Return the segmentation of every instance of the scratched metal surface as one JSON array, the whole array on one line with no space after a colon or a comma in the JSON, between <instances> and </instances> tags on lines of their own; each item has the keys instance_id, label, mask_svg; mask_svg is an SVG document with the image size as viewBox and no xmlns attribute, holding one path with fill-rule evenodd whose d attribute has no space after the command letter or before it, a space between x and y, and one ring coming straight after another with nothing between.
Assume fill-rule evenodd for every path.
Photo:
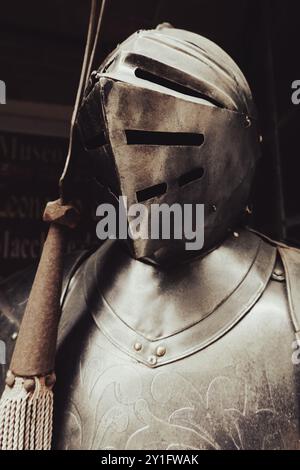
<instances>
[{"instance_id":1,"label":"scratched metal surface","mask_svg":"<svg viewBox=\"0 0 300 470\"><path fill-rule=\"evenodd\" d=\"M239 321L234 321L228 331L205 347L192 354L184 354L186 344L180 341L180 332L165 338L148 339L130 326L115 315L105 302L89 303L89 293L98 296L97 288L86 289L86 284L91 287L95 281L95 267L91 258L72 280L64 311L67 321L62 320L59 352L57 363L58 384L56 390L56 407L54 448L63 449L299 449L299 389L298 368L292 364L292 346L294 335L288 309L285 283L270 280L262 296ZM167 345L165 356L148 364L143 352L154 346ZM197 325L192 325L184 330L192 345L197 342L198 334ZM133 333L141 341L142 351L134 350ZM210 315L199 322L205 331L211 319ZM175 353L178 347L178 360L172 356L172 361L168 363L169 348ZM225 314L234 318L234 311ZM144 312L141 304L141 319ZM241 302L249 302L244 297ZM216 334L219 327L216 321Z\"/></svg>"}]
</instances>

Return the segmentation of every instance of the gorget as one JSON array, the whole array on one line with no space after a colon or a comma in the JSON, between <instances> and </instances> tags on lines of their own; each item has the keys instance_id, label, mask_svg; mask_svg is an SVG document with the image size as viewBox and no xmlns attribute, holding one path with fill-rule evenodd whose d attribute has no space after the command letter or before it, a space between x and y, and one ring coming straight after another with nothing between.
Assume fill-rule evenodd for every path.
<instances>
[{"instance_id":1,"label":"gorget","mask_svg":"<svg viewBox=\"0 0 300 470\"><path fill-rule=\"evenodd\" d=\"M78 289L76 278L80 277L80 281L84 302L96 325L114 345L136 360L150 367L157 367L190 355L208 346L230 330L253 307L264 291L272 273L276 259L276 249L252 233L244 230L237 236L231 235L221 246L203 258L166 270L132 259L117 242L108 242L84 264L70 284L67 298L71 296L72 289ZM65 327L61 326L61 334L65 334ZM64 307L68 309L68 300Z\"/></svg>"}]
</instances>

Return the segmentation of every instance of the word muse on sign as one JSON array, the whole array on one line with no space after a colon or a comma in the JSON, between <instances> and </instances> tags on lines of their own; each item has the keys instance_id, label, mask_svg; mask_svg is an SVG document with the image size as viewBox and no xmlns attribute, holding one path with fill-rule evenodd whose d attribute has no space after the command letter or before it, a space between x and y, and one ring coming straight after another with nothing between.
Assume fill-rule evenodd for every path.
<instances>
[{"instance_id":1,"label":"word muse on sign","mask_svg":"<svg viewBox=\"0 0 300 470\"><path fill-rule=\"evenodd\" d=\"M0 131L0 162L11 162L34 163L38 163L46 165L55 165L62 169L67 149L67 143L65 139L44 136L28 135Z\"/></svg>"},{"instance_id":2,"label":"word muse on sign","mask_svg":"<svg viewBox=\"0 0 300 470\"><path fill-rule=\"evenodd\" d=\"M292 103L295 105L300 105L300 80L295 80L292 84L292 90L294 90L292 94Z\"/></svg>"}]
</instances>

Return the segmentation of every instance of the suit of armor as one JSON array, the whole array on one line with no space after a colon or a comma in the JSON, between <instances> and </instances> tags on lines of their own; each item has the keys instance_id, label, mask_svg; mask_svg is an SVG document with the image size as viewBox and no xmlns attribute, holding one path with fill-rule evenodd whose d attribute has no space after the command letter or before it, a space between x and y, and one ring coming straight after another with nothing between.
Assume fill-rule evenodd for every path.
<instances>
[{"instance_id":1,"label":"suit of armor","mask_svg":"<svg viewBox=\"0 0 300 470\"><path fill-rule=\"evenodd\" d=\"M94 176L112 199L125 195L130 203L205 204L204 248L198 252L186 253L183 240L130 240L127 251L119 241L106 241L97 251L66 260L56 365L55 410L53 447L59 449L299 449L299 372L297 348L300 337L300 299L298 283L300 271L300 252L242 228L238 218L247 205L255 164L260 154L256 115L251 93L243 74L225 52L209 41L194 34L164 27L157 30L137 33L122 44L91 77L77 120L77 126ZM10 357L33 277L28 271L23 277L18 275L0 285L0 339L5 339Z\"/></svg>"},{"instance_id":2,"label":"suit of armor","mask_svg":"<svg viewBox=\"0 0 300 470\"><path fill-rule=\"evenodd\" d=\"M133 259L115 242L107 242L93 254L70 260L64 281L63 312L60 329L57 359L54 448L67 449L299 449L299 367L292 362L295 334L300 320L299 311L298 276L300 269L300 253L294 249L277 246L243 229L237 238L232 235L220 246L207 256L168 272ZM9 352L29 290L21 289L16 278L2 284L1 337L7 339Z\"/></svg>"}]
</instances>

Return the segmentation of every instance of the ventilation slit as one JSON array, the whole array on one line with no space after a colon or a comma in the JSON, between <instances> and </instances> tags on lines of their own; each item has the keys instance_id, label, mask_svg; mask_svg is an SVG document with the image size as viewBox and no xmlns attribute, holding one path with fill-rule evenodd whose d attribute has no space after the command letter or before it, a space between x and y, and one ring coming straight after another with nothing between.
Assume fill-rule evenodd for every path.
<instances>
[{"instance_id":1,"label":"ventilation slit","mask_svg":"<svg viewBox=\"0 0 300 470\"><path fill-rule=\"evenodd\" d=\"M202 168L197 168L183 175L178 179L178 183L180 187L186 186L188 184L196 181L201 179L203 177L204 173L204 169Z\"/></svg>"},{"instance_id":2,"label":"ventilation slit","mask_svg":"<svg viewBox=\"0 0 300 470\"><path fill-rule=\"evenodd\" d=\"M195 133L188 133L162 132L140 131L136 130L126 130L125 133L128 145L141 145L174 146L201 146L204 142L204 135Z\"/></svg>"},{"instance_id":3,"label":"ventilation slit","mask_svg":"<svg viewBox=\"0 0 300 470\"><path fill-rule=\"evenodd\" d=\"M213 98L207 95L183 85L177 83L162 77L156 75L141 68L136 68L135 73L136 77L156 84L172 90L187 96L189 96L203 99L220 108L225 108L222 104Z\"/></svg>"},{"instance_id":4,"label":"ventilation slit","mask_svg":"<svg viewBox=\"0 0 300 470\"><path fill-rule=\"evenodd\" d=\"M146 201L155 197L159 197L167 192L167 185L166 183L162 183L160 184L146 188L137 192L136 195L138 203Z\"/></svg>"},{"instance_id":5,"label":"ventilation slit","mask_svg":"<svg viewBox=\"0 0 300 470\"><path fill-rule=\"evenodd\" d=\"M94 150L102 146L106 145L106 140L104 131L101 132L92 138L86 141L85 142L84 144L86 149L89 150Z\"/></svg>"}]
</instances>

